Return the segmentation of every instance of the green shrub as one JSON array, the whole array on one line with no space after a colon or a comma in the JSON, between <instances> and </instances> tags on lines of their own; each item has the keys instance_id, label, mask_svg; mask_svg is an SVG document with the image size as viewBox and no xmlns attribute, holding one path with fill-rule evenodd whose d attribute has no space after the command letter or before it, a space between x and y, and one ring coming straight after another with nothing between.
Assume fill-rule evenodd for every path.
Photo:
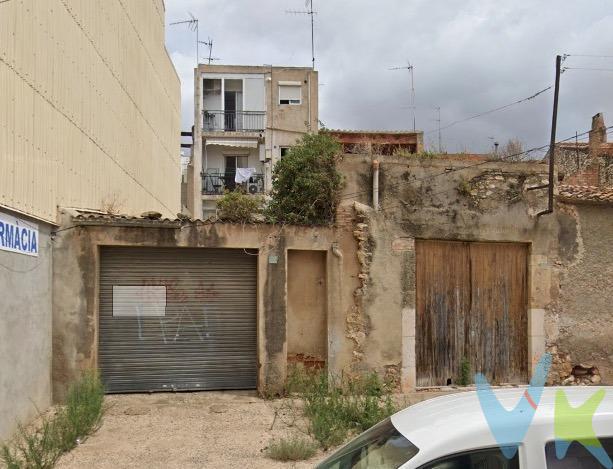
<instances>
[{"instance_id":1,"label":"green shrub","mask_svg":"<svg viewBox=\"0 0 613 469\"><path fill-rule=\"evenodd\" d=\"M254 221L257 216L261 214L264 201L261 196L247 194L240 189L225 193L223 197L218 201L217 206L219 210L219 218L225 221L234 222L244 222L246 223Z\"/></svg>"},{"instance_id":2,"label":"green shrub","mask_svg":"<svg viewBox=\"0 0 613 469\"><path fill-rule=\"evenodd\" d=\"M289 373L288 390L304 401L303 412L308 421L308 431L319 444L325 449L338 445L345 441L351 433L359 433L365 430L394 413L396 409L391 396L392 389L390 385L383 382L375 372L363 376L339 379L329 378L326 371L308 372L296 369Z\"/></svg>"},{"instance_id":3,"label":"green shrub","mask_svg":"<svg viewBox=\"0 0 613 469\"><path fill-rule=\"evenodd\" d=\"M272 459L280 461L294 461L307 460L314 456L317 450L317 446L311 441L306 439L293 437L288 439L282 439L274 441L270 444L266 452L267 456Z\"/></svg>"},{"instance_id":4,"label":"green shrub","mask_svg":"<svg viewBox=\"0 0 613 469\"><path fill-rule=\"evenodd\" d=\"M47 469L53 467L61 455L75 447L81 441L98 428L103 414L103 401L104 393L102 384L97 373L90 371L84 374L81 379L70 387L65 405L61 406L53 415L41 417L41 423L31 428L26 428L20 425L15 438L12 444L2 444L0 458L9 469Z\"/></svg>"},{"instance_id":5,"label":"green shrub","mask_svg":"<svg viewBox=\"0 0 613 469\"><path fill-rule=\"evenodd\" d=\"M272 198L266 210L267 217L271 222L307 225L325 225L333 222L341 190L342 178L336 167L336 160L341 151L341 147L337 140L326 132L321 132L317 134L307 134L275 165L272 180Z\"/></svg>"}]
</instances>

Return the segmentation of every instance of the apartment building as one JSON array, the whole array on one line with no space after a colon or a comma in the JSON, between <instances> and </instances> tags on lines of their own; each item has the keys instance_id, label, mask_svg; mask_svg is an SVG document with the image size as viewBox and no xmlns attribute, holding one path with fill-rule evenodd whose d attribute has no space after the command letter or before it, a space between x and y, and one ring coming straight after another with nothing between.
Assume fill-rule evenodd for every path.
<instances>
[{"instance_id":1,"label":"apartment building","mask_svg":"<svg viewBox=\"0 0 613 469\"><path fill-rule=\"evenodd\" d=\"M318 73L310 68L266 66L201 65L195 71L195 90L194 141L193 154L188 170L187 208L195 218L207 218L215 214L217 201L226 191L235 189L239 184L250 194L264 194L270 190L273 166L304 133L318 130Z\"/></svg>"},{"instance_id":2,"label":"apartment building","mask_svg":"<svg viewBox=\"0 0 613 469\"><path fill-rule=\"evenodd\" d=\"M52 311L52 253L59 222L59 206L138 215L145 211L156 211L171 217L180 211L180 82L165 47L165 13L163 0L123 0L119 2L63 0L0 1L0 377L0 440L8 437L19 422L26 422L51 403Z\"/></svg>"}]
</instances>

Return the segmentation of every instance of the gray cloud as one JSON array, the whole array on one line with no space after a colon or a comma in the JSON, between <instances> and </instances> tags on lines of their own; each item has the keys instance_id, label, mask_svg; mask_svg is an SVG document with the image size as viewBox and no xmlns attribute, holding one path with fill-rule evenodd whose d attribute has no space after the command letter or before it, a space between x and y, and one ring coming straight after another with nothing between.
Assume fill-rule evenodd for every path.
<instances>
[{"instance_id":1,"label":"gray cloud","mask_svg":"<svg viewBox=\"0 0 613 469\"><path fill-rule=\"evenodd\" d=\"M320 118L328 128L399 129L411 128L411 116L408 72L387 70L393 66L403 65L409 60L414 64L418 128L427 131L437 129L435 105L441 107L442 125L527 97L554 82L554 58L557 53L613 55L613 8L609 0L584 0L578 3L567 0L517 0L510 2L487 0L391 0L376 2L361 0L315 0L317 65L320 75ZM306 16L286 14L287 9L304 9L303 0L237 0L218 2L195 0L166 0L167 23L186 18L189 11L200 19L200 38L212 37L215 43L214 54L225 64L243 64L310 65L310 25ZM443 143L449 151L487 151L491 145L490 136L501 142L517 136L529 147L545 144L549 138L553 92L548 92L526 103L471 121L457 125L443 132ZM588 129L592 114L601 111L613 126L613 73L570 70L562 75L558 136L563 138ZM193 68L195 64L195 36L184 26L167 26L167 46L183 82L183 126L187 128L193 123ZM613 68L613 59L570 57L565 66ZM426 134L426 143L436 143L437 134L435 130Z\"/></svg>"}]
</instances>

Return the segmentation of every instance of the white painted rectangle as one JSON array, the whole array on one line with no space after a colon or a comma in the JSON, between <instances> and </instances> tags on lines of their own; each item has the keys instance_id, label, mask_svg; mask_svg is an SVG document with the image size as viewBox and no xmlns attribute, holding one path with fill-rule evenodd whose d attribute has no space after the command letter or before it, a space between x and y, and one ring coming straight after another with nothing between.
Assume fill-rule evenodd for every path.
<instances>
[{"instance_id":1,"label":"white painted rectangle","mask_svg":"<svg viewBox=\"0 0 613 469\"><path fill-rule=\"evenodd\" d=\"M113 285L113 317L164 317L166 312L166 286L161 286L142 285L134 286L127 286Z\"/></svg>"},{"instance_id":2,"label":"white painted rectangle","mask_svg":"<svg viewBox=\"0 0 613 469\"><path fill-rule=\"evenodd\" d=\"M0 250L8 251L31 256L37 257L39 250L39 228L37 224L25 221L25 220L8 215L4 213L0 213Z\"/></svg>"}]
</instances>

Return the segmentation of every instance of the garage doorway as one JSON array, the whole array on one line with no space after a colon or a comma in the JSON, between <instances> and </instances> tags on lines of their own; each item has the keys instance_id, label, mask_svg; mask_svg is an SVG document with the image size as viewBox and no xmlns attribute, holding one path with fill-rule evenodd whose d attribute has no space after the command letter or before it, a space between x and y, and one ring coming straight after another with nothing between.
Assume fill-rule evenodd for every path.
<instances>
[{"instance_id":1,"label":"garage doorway","mask_svg":"<svg viewBox=\"0 0 613 469\"><path fill-rule=\"evenodd\" d=\"M483 372L492 383L528 383L528 324L527 317L528 295L528 245L516 243L490 243L417 240L416 245L416 348L417 386L443 386L457 383L461 374L462 361L469 363L471 370L470 382L476 372Z\"/></svg>"},{"instance_id":2,"label":"garage doorway","mask_svg":"<svg viewBox=\"0 0 613 469\"><path fill-rule=\"evenodd\" d=\"M150 248L101 247L100 260L99 361L103 381L107 392L134 392L194 390L255 389L257 384L257 252L233 249Z\"/></svg>"}]
</instances>

